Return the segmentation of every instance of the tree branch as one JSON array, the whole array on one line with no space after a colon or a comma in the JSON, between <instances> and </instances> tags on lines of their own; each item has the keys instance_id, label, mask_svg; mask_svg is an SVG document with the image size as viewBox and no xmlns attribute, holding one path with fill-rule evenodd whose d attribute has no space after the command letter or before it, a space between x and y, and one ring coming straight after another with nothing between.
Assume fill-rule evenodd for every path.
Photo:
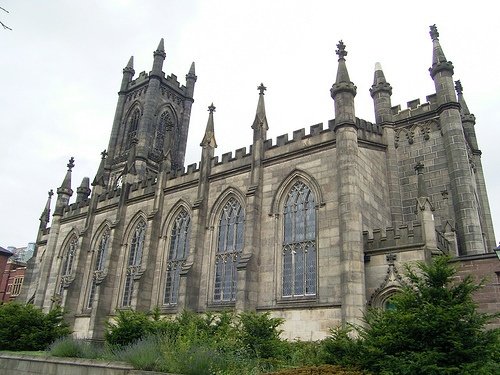
<instances>
[{"instance_id":1,"label":"tree branch","mask_svg":"<svg viewBox=\"0 0 500 375\"><path fill-rule=\"evenodd\" d=\"M0 20L0 25L4 28L2 29L13 30L5 24L1 21ZM9 13L5 8L1 7L0 6L0 10L2 10L7 13Z\"/></svg>"}]
</instances>

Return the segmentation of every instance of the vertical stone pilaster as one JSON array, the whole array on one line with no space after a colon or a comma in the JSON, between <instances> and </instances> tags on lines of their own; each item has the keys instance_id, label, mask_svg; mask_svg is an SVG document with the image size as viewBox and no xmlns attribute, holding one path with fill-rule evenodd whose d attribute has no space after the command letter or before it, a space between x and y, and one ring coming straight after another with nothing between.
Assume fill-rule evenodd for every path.
<instances>
[{"instance_id":1,"label":"vertical stone pilaster","mask_svg":"<svg viewBox=\"0 0 500 375\"><path fill-rule=\"evenodd\" d=\"M350 80L345 62L346 51L344 43L340 41L336 52L339 56L336 82L331 89L331 95L335 102L335 125L337 160L339 217L341 276L341 299L342 303L341 314L343 323L363 324L363 315L366 304L364 253L362 237L362 223L360 186L359 155L357 131L354 102L354 98L356 94L356 87Z\"/></svg>"},{"instance_id":2,"label":"vertical stone pilaster","mask_svg":"<svg viewBox=\"0 0 500 375\"><path fill-rule=\"evenodd\" d=\"M459 254L480 254L485 252L484 244L478 210L474 193L474 182L469 163L459 104L456 97L453 79L453 64L446 59L439 41L439 34L435 25L432 25L430 33L433 44L433 61L432 66L429 70L435 86L437 98L439 117L447 161L450 180L450 186L454 204Z\"/></svg>"}]
</instances>

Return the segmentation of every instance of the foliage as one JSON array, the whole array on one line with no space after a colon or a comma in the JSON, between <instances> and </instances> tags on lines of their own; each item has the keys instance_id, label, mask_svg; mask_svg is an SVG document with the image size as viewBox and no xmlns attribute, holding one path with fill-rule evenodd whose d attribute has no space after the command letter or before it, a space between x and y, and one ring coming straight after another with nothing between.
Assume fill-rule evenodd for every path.
<instances>
[{"instance_id":1,"label":"foliage","mask_svg":"<svg viewBox=\"0 0 500 375\"><path fill-rule=\"evenodd\" d=\"M106 322L105 341L113 347L122 347L133 343L146 336L149 332L151 324L147 314L143 312L128 310L119 310L114 322Z\"/></svg>"},{"instance_id":2,"label":"foliage","mask_svg":"<svg viewBox=\"0 0 500 375\"><path fill-rule=\"evenodd\" d=\"M278 327L283 324L284 319L271 317L269 312L258 314L248 312L244 312L239 316L241 323L241 338L243 343L256 357L263 358L274 358L279 357L283 348L281 344L280 335L282 331L278 330Z\"/></svg>"},{"instance_id":3,"label":"foliage","mask_svg":"<svg viewBox=\"0 0 500 375\"><path fill-rule=\"evenodd\" d=\"M149 371L149 370L164 371L168 370L168 366L165 362L164 349L165 344L159 336L147 336L131 344L119 349L114 352L114 359L127 362L137 369Z\"/></svg>"},{"instance_id":4,"label":"foliage","mask_svg":"<svg viewBox=\"0 0 500 375\"><path fill-rule=\"evenodd\" d=\"M366 327L356 327L360 338L354 339L346 331L333 334L325 343L324 347L329 363L356 365L380 374L488 374L500 372L500 338L498 330L485 330L485 326L493 316L477 313L477 307L472 298L473 293L481 287L481 283L477 284L469 276L459 282L454 278L456 271L448 262L448 257L438 257L430 264L418 263L417 269L406 267L408 285L391 299L396 309L387 311L372 309L365 316Z\"/></svg>"},{"instance_id":5,"label":"foliage","mask_svg":"<svg viewBox=\"0 0 500 375\"><path fill-rule=\"evenodd\" d=\"M67 335L71 332L63 319L63 313L60 307L52 309L49 313L45 314L39 309L30 304L23 304L12 302L0 305L0 350L44 350L56 339Z\"/></svg>"},{"instance_id":6,"label":"foliage","mask_svg":"<svg viewBox=\"0 0 500 375\"><path fill-rule=\"evenodd\" d=\"M333 365L322 365L318 366L311 366L291 369L287 370L283 370L271 373L268 375L362 375L367 373L356 370L352 370L344 368L339 366Z\"/></svg>"},{"instance_id":7,"label":"foliage","mask_svg":"<svg viewBox=\"0 0 500 375\"><path fill-rule=\"evenodd\" d=\"M97 347L96 344L89 342L84 340L74 339L70 337L63 337L53 342L48 349L50 355L60 357L86 358L91 359L101 358L103 356L103 352L102 347Z\"/></svg>"}]
</instances>

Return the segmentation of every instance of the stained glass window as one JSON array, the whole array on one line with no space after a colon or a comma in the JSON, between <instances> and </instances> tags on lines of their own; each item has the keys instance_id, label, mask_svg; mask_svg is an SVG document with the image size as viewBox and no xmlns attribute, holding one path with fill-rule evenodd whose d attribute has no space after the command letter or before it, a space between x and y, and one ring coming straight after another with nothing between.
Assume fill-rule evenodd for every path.
<instances>
[{"instance_id":1,"label":"stained glass window","mask_svg":"<svg viewBox=\"0 0 500 375\"><path fill-rule=\"evenodd\" d=\"M127 139L127 143L128 147L130 147L132 139L136 137L139 123L141 115L140 111L137 107L133 112L129 118L129 125Z\"/></svg>"},{"instance_id":2,"label":"stained glass window","mask_svg":"<svg viewBox=\"0 0 500 375\"><path fill-rule=\"evenodd\" d=\"M282 277L282 293L283 297L290 297L316 295L317 260L316 255L316 224L315 201L314 196L310 188L301 181L297 181L292 187L289 192L286 199L283 212L283 237L282 260L283 264Z\"/></svg>"},{"instance_id":3,"label":"stained glass window","mask_svg":"<svg viewBox=\"0 0 500 375\"><path fill-rule=\"evenodd\" d=\"M171 231L170 243L167 263L165 287L163 305L176 305L178 298L178 293L180 277L180 273L182 266L185 262L189 252L190 217L186 210L182 210L177 216Z\"/></svg>"},{"instance_id":4,"label":"stained glass window","mask_svg":"<svg viewBox=\"0 0 500 375\"><path fill-rule=\"evenodd\" d=\"M77 236L73 236L73 237L68 244L67 247L65 255L64 260L62 271L62 276L67 276L71 275L75 256L76 254L76 250L78 242Z\"/></svg>"},{"instance_id":5,"label":"stained glass window","mask_svg":"<svg viewBox=\"0 0 500 375\"><path fill-rule=\"evenodd\" d=\"M100 275L104 269L106 257L109 241L110 232L109 228L106 228L103 233L99 242L96 253L94 267L90 289L87 304L87 308L92 308L94 303L95 295L97 289L97 285L98 279Z\"/></svg>"},{"instance_id":6,"label":"stained glass window","mask_svg":"<svg viewBox=\"0 0 500 375\"><path fill-rule=\"evenodd\" d=\"M154 151L161 154L163 153L164 144L166 133L167 131L171 130L173 126L173 122L170 113L166 111L161 114L158 124L156 128L154 143Z\"/></svg>"},{"instance_id":7,"label":"stained glass window","mask_svg":"<svg viewBox=\"0 0 500 375\"><path fill-rule=\"evenodd\" d=\"M214 301L219 302L234 301L236 297L237 281L237 264L243 248L244 220L244 211L239 203L235 198L231 197L225 205L221 213L218 229L217 246L215 261Z\"/></svg>"},{"instance_id":8,"label":"stained glass window","mask_svg":"<svg viewBox=\"0 0 500 375\"><path fill-rule=\"evenodd\" d=\"M125 283L122 304L123 307L129 307L131 304L134 286L134 277L140 270L142 259L144 242L145 236L146 224L142 219L136 226L133 234L131 242L129 255L128 259Z\"/></svg>"}]
</instances>

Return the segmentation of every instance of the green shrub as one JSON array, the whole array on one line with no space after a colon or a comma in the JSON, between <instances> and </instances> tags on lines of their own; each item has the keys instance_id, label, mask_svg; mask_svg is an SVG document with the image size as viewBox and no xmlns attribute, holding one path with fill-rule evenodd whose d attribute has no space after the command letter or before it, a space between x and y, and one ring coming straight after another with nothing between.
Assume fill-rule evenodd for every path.
<instances>
[{"instance_id":1,"label":"green shrub","mask_svg":"<svg viewBox=\"0 0 500 375\"><path fill-rule=\"evenodd\" d=\"M241 324L241 339L243 343L251 352L260 358L277 358L282 354L283 348L281 339L279 337L282 331L277 328L284 323L284 319L280 318L272 318L269 312L260 314L249 312L243 312L239 317Z\"/></svg>"},{"instance_id":2,"label":"green shrub","mask_svg":"<svg viewBox=\"0 0 500 375\"><path fill-rule=\"evenodd\" d=\"M103 355L103 348L96 346L96 344L84 340L78 339L74 339L70 337L66 337L55 340L50 346L48 350L50 355L60 357L86 358L90 359L101 358Z\"/></svg>"},{"instance_id":3,"label":"green shrub","mask_svg":"<svg viewBox=\"0 0 500 375\"><path fill-rule=\"evenodd\" d=\"M439 374L489 374L500 373L500 330L487 331L485 327L492 317L478 312L472 296L481 286L468 277L460 281L455 278L455 270L448 262L450 258L436 257L431 264L418 263L416 271L413 267L406 266L407 285L391 299L396 308L392 310L370 309L365 316L365 326L358 328L359 339L352 339L344 332L335 333L324 343L328 362L356 366L381 374L418 375Z\"/></svg>"},{"instance_id":4,"label":"green shrub","mask_svg":"<svg viewBox=\"0 0 500 375\"><path fill-rule=\"evenodd\" d=\"M148 335L151 329L151 323L147 314L147 313L130 310L119 310L114 322L106 322L105 341L113 347L123 347L133 343Z\"/></svg>"},{"instance_id":5,"label":"green shrub","mask_svg":"<svg viewBox=\"0 0 500 375\"><path fill-rule=\"evenodd\" d=\"M0 305L0 350L12 350L16 351L25 350L44 350L53 342L58 338L65 336L72 333L63 319L63 311L58 307L46 314L39 309L30 304L25 305L19 303L11 302Z\"/></svg>"},{"instance_id":6,"label":"green shrub","mask_svg":"<svg viewBox=\"0 0 500 375\"><path fill-rule=\"evenodd\" d=\"M148 371L168 371L169 367L167 366L165 354L165 342L159 336L148 336L138 340L133 343L116 350L113 354L115 359L129 363L136 369Z\"/></svg>"}]
</instances>

